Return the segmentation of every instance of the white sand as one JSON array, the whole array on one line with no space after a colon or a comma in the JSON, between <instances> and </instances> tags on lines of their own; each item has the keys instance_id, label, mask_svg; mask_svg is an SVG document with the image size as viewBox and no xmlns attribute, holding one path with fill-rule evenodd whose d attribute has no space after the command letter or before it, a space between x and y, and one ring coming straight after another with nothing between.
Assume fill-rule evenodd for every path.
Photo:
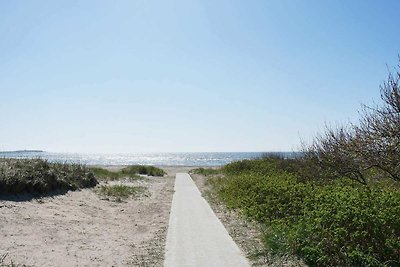
<instances>
[{"instance_id":1,"label":"white sand","mask_svg":"<svg viewBox=\"0 0 400 267\"><path fill-rule=\"evenodd\" d=\"M104 200L90 189L72 192L58 196L20 202L0 200L0 260L2 255L8 254L4 263L9 263L11 259L15 263L33 266L162 266L164 258L164 247L173 192L174 176L177 171L185 171L192 168L166 168L170 177L158 178L151 178L136 183L149 187L151 196L128 200L125 204Z\"/></svg>"}]
</instances>

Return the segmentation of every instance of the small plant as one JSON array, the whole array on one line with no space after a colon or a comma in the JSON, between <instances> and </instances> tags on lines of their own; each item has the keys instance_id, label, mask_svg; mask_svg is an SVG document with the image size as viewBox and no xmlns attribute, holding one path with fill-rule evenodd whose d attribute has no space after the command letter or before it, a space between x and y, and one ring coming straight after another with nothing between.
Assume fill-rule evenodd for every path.
<instances>
[{"instance_id":1,"label":"small plant","mask_svg":"<svg viewBox=\"0 0 400 267\"><path fill-rule=\"evenodd\" d=\"M7 253L2 256L0 256L0 267L15 267L22 266L18 264L16 264L12 261L14 260L12 260L11 259L9 264L5 263L5 260L8 255L8 253ZM25 266L25 265L21 265L23 266Z\"/></svg>"},{"instance_id":2,"label":"small plant","mask_svg":"<svg viewBox=\"0 0 400 267\"><path fill-rule=\"evenodd\" d=\"M148 191L146 187L142 186L137 186L117 185L102 185L95 189L95 190L98 194L106 197L110 197L111 199L115 201L120 202L127 199L131 197L136 198L143 196L148 196Z\"/></svg>"}]
</instances>

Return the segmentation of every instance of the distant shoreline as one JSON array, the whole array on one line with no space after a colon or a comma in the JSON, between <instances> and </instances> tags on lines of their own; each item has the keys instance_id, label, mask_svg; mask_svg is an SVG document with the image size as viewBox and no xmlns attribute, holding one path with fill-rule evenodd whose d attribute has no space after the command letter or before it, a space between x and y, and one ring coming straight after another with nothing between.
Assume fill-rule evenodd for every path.
<instances>
[{"instance_id":1,"label":"distant shoreline","mask_svg":"<svg viewBox=\"0 0 400 267\"><path fill-rule=\"evenodd\" d=\"M43 153L46 151L40 150L16 150L12 151L0 151L0 153Z\"/></svg>"}]
</instances>

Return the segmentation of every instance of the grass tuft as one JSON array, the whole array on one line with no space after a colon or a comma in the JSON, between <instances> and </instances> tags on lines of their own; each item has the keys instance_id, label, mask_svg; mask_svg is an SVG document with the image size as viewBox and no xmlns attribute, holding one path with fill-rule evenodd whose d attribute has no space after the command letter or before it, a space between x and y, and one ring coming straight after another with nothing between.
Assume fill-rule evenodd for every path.
<instances>
[{"instance_id":1,"label":"grass tuft","mask_svg":"<svg viewBox=\"0 0 400 267\"><path fill-rule=\"evenodd\" d=\"M90 167L91 171L94 173L95 177L101 179L116 180L120 178L121 177L119 172L116 172L112 171L99 167Z\"/></svg>"},{"instance_id":2,"label":"grass tuft","mask_svg":"<svg viewBox=\"0 0 400 267\"><path fill-rule=\"evenodd\" d=\"M102 185L95 189L95 192L102 196L108 197L115 201L120 202L127 199L131 197L133 198L137 198L143 196L148 196L149 194L147 188L143 186L137 186L117 185Z\"/></svg>"},{"instance_id":3,"label":"grass tuft","mask_svg":"<svg viewBox=\"0 0 400 267\"><path fill-rule=\"evenodd\" d=\"M206 168L200 167L202 168L199 168L193 169L189 172L193 174L198 174L206 176L215 175L221 174L221 170L220 169Z\"/></svg>"},{"instance_id":4,"label":"grass tuft","mask_svg":"<svg viewBox=\"0 0 400 267\"><path fill-rule=\"evenodd\" d=\"M14 263L13 260L10 260L10 263L5 263L5 260L8 255L8 253L7 253L2 256L0 256L0 267L15 267L24 266L26 265L22 265Z\"/></svg>"}]
</instances>

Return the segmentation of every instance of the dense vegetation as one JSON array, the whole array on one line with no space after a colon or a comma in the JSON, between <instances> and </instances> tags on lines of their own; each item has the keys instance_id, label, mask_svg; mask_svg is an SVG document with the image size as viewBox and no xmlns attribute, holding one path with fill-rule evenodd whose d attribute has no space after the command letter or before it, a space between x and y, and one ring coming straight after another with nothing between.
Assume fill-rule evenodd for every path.
<instances>
[{"instance_id":1,"label":"dense vegetation","mask_svg":"<svg viewBox=\"0 0 400 267\"><path fill-rule=\"evenodd\" d=\"M39 159L25 159L21 160L11 159L0 159L0 194L16 194L25 193L44 194L59 190L74 190L87 187L93 187L98 183L91 171L83 165L75 164L49 163L48 161Z\"/></svg>"},{"instance_id":2,"label":"dense vegetation","mask_svg":"<svg viewBox=\"0 0 400 267\"><path fill-rule=\"evenodd\" d=\"M293 254L299 256L307 263L313 266L400 266L400 92L399 85L400 75L398 71L396 75L390 74L387 82L381 87L382 105L372 108L364 107L359 123L343 127L327 128L326 132L316 137L312 144L304 146L302 157L291 159L269 156L262 159L239 161L227 165L222 169L223 176L217 176L209 181L220 198L228 207L241 210L246 216L259 222L265 226L263 236L265 246L277 254ZM201 173L208 174L203 169Z\"/></svg>"},{"instance_id":3,"label":"dense vegetation","mask_svg":"<svg viewBox=\"0 0 400 267\"><path fill-rule=\"evenodd\" d=\"M301 257L310 265L323 266L345 266L349 265L374 266L384 265L395 266L400 265L400 206L400 192L397 187L379 184L365 186L345 178L324 184L309 181L305 182L300 180L297 171L289 172L282 169L285 159L273 158L249 160L228 164L223 170L224 176L209 180L221 199L228 207L242 210L245 215L265 225L264 239L265 245L277 254L295 254Z\"/></svg>"}]
</instances>

